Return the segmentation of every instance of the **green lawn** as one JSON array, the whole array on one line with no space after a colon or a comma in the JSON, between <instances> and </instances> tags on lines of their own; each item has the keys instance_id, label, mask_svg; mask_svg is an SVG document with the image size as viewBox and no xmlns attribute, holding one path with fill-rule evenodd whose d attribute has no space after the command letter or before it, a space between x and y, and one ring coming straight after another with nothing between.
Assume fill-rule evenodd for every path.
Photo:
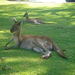
<instances>
[{"instance_id":1,"label":"green lawn","mask_svg":"<svg viewBox=\"0 0 75 75\"><path fill-rule=\"evenodd\" d=\"M75 75L75 3L70 3L58 4L34 3L24 3L26 4L17 3L1 2L0 5L0 75ZM17 47L10 50L5 50L3 46L8 42L12 35L10 32L10 29L13 24L14 24L13 17L15 17L18 21L22 21L20 20L25 19L23 16L26 10L27 11L29 12L29 17L37 17L41 18L44 22L49 23L55 23L50 25L49 24L45 24L35 25L28 23L23 23L22 26L22 34L25 35L29 34L30 35L46 35L52 38L57 45L63 50L67 50L64 52L68 55L66 56L70 59L67 60L61 57L54 51L53 51L52 55L49 59L45 60L45 59L40 60L41 54L35 52L30 50L24 50L20 49ZM14 44L14 42L11 42L9 46L15 45Z\"/></svg>"}]
</instances>

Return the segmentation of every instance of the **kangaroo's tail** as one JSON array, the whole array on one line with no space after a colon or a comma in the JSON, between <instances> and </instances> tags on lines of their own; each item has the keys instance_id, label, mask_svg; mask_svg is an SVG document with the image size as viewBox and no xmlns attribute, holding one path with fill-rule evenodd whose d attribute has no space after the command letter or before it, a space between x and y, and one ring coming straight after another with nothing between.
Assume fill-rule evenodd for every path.
<instances>
[{"instance_id":1,"label":"kangaroo's tail","mask_svg":"<svg viewBox=\"0 0 75 75\"><path fill-rule=\"evenodd\" d=\"M66 56L65 57L61 49L54 43L53 44L53 49L62 57L66 59L68 59Z\"/></svg>"}]
</instances>

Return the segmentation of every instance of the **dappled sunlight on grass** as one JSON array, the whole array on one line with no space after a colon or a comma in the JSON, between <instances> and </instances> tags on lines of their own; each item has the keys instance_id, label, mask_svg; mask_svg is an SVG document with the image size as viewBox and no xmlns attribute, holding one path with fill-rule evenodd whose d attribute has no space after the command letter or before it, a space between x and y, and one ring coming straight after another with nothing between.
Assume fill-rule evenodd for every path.
<instances>
[{"instance_id":1,"label":"dappled sunlight on grass","mask_svg":"<svg viewBox=\"0 0 75 75\"><path fill-rule=\"evenodd\" d=\"M2 30L4 31L0 31L0 38L1 40L0 41L2 41L2 39L8 39L9 38L10 40L10 37L8 36L7 38L7 32L8 34L9 35L10 31L8 30Z\"/></svg>"},{"instance_id":2,"label":"dappled sunlight on grass","mask_svg":"<svg viewBox=\"0 0 75 75\"><path fill-rule=\"evenodd\" d=\"M38 7L38 3L32 3L22 4L18 3L20 4L11 4L13 5L8 4L6 8L5 6L7 5L4 5L5 8L2 10L5 11L1 13L0 17L4 17L8 18L11 17L15 17L23 19L23 16L26 10L27 11L29 12L29 17L33 18L31 17L35 18L33 17L38 17L44 20L45 21L46 20L49 24L49 21L54 22L56 24L58 23L58 19L60 19L60 22L62 19L65 23L67 20L66 21L65 17L68 18L69 21L70 19L73 15L74 12L69 11L72 9L68 9L68 6L72 5L70 4L53 4L39 3L39 5ZM6 10L6 9L10 9L11 10ZM14 7L15 5L15 9ZM40 14L41 13L43 14ZM57 23L56 22L57 20Z\"/></svg>"},{"instance_id":3,"label":"dappled sunlight on grass","mask_svg":"<svg viewBox=\"0 0 75 75\"><path fill-rule=\"evenodd\" d=\"M0 31L0 33L10 33L10 31L8 30L3 30L5 31Z\"/></svg>"},{"instance_id":4,"label":"dappled sunlight on grass","mask_svg":"<svg viewBox=\"0 0 75 75\"><path fill-rule=\"evenodd\" d=\"M51 7L49 8L53 7L57 7L58 5L59 4L51 3L52 4L48 3L29 3L29 7L34 8L41 7L45 6L44 7ZM39 5L38 6L38 4L39 4ZM45 8L45 9L46 9L47 8Z\"/></svg>"},{"instance_id":5,"label":"dappled sunlight on grass","mask_svg":"<svg viewBox=\"0 0 75 75\"><path fill-rule=\"evenodd\" d=\"M73 18L75 18L75 16L70 17Z\"/></svg>"},{"instance_id":6,"label":"dappled sunlight on grass","mask_svg":"<svg viewBox=\"0 0 75 75\"><path fill-rule=\"evenodd\" d=\"M70 25L75 25L75 21L74 21L70 23L72 24Z\"/></svg>"},{"instance_id":7,"label":"dappled sunlight on grass","mask_svg":"<svg viewBox=\"0 0 75 75\"><path fill-rule=\"evenodd\" d=\"M14 57L10 56L12 57L8 57L4 60L6 60L6 62L13 62L11 63L18 62L23 62L27 61L30 62L34 62L35 63L39 61L39 59L35 58L36 59L32 58L28 57L30 58L26 57L19 57L21 56L16 57L18 56Z\"/></svg>"},{"instance_id":8,"label":"dappled sunlight on grass","mask_svg":"<svg viewBox=\"0 0 75 75\"><path fill-rule=\"evenodd\" d=\"M9 37L2 35L4 34L0 34L0 41L3 39L7 39Z\"/></svg>"},{"instance_id":9,"label":"dappled sunlight on grass","mask_svg":"<svg viewBox=\"0 0 75 75\"><path fill-rule=\"evenodd\" d=\"M66 12L65 10L65 12L61 11L55 13L62 16L70 15L70 12Z\"/></svg>"},{"instance_id":10,"label":"dappled sunlight on grass","mask_svg":"<svg viewBox=\"0 0 75 75\"><path fill-rule=\"evenodd\" d=\"M5 4L0 4L0 74L3 75L37 75L74 75L75 67L75 52L74 47L75 49L75 42L74 44L75 38L75 4L73 3L56 4L44 3L27 3L23 4L19 3L9 3ZM29 13L29 17L32 18L36 18L36 17L40 18L46 23L55 23L53 24L46 24L34 25L31 23L27 23L23 22L22 27L22 34L25 35L46 35L52 38L57 45L63 50L65 49L66 51L67 57L70 59L68 60L67 60L61 57L55 52L53 52L50 58L46 60L44 59L40 60L40 59L42 55L33 51L29 50L24 50L20 49L17 47L10 50L5 50L5 47L1 47L4 46L8 42L12 35L10 32L10 29L13 24L14 24L13 17L15 17L16 18L18 22L25 18L23 16L26 11L30 12ZM8 47L15 45L14 41L10 43ZM4 71L2 70L3 66L6 66L6 70ZM8 71L8 67L11 67L10 71L9 69Z\"/></svg>"}]
</instances>

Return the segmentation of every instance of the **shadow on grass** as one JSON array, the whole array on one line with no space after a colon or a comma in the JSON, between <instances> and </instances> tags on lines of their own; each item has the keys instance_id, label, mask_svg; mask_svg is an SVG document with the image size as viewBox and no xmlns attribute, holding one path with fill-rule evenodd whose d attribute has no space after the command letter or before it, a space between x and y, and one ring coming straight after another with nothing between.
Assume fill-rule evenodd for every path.
<instances>
[{"instance_id":1,"label":"shadow on grass","mask_svg":"<svg viewBox=\"0 0 75 75\"><path fill-rule=\"evenodd\" d=\"M29 8L31 7L27 4L15 4L1 5L0 6L1 11L0 12L0 18L1 20L0 25L6 25L4 26L11 24L12 24L12 17L15 17L20 19L21 21L23 18L23 16L25 12L26 11L30 12L29 17L38 17L47 22L52 22L56 24L61 24L72 25L72 24L74 21L74 14L75 16L74 12L75 8L73 7L75 7L74 3L72 4L62 4L58 7L51 7L51 8L47 6L43 7L38 8L40 7L37 7L33 8L35 7ZM10 22L7 22L8 21Z\"/></svg>"},{"instance_id":2,"label":"shadow on grass","mask_svg":"<svg viewBox=\"0 0 75 75\"><path fill-rule=\"evenodd\" d=\"M14 4L4 5L0 5L0 9L1 9L0 13L0 17L7 18L15 17L22 18L23 18L23 16L25 12L26 11L30 12L29 16L32 17L39 17L45 21L47 20L53 22L57 22L57 24L58 24L60 20L63 24L63 22L67 22L68 24L71 23L71 19L73 19L74 13L74 8L75 10L74 5L75 7L74 3L72 4L62 4L58 7L51 7L51 8L47 6L43 7L38 8L40 7L37 7L33 8L35 7L29 8L31 7L27 4ZM62 20L64 21L61 21Z\"/></svg>"},{"instance_id":3,"label":"shadow on grass","mask_svg":"<svg viewBox=\"0 0 75 75\"><path fill-rule=\"evenodd\" d=\"M66 38L65 41L69 39L73 32L73 36L74 34L74 26L75 28L73 21L74 23L75 8L75 4L63 4L58 7L51 7L51 8L47 6L41 7L40 8L38 7L32 8L34 7L30 8L31 7L27 4L10 4L8 5L0 5L0 31L9 30L14 23L12 17L14 17L18 18L18 22L19 21L23 19L23 13L24 15L25 11L29 11L30 12L29 15L31 17L39 17L43 20L47 22L52 22L56 24L49 26L51 25L46 25L34 26L30 25L32 24L24 26L24 22L23 25L22 24L23 28L22 32L24 35L24 31L27 35L28 32L28 34L32 34L41 35L41 34L45 35L49 35L53 37L54 39L59 40L57 39L61 40L62 39L57 37L59 37L62 36L58 33L66 34L64 35L66 36L61 38L63 39ZM74 71L74 64L75 60L73 56L71 55L75 55L72 53L75 53L74 50L70 51L68 51L69 55L69 60L66 60L58 56L53 51L52 57L47 60L40 60L41 55L38 53L33 52L35 51L30 51L24 50L20 51L22 50L17 48L12 49L14 50L6 51L2 48L0 49L2 49L0 54L0 58L5 57L6 57L5 60L6 60L5 62L1 62L1 65L3 66L8 65L13 68L10 70L8 70L2 71L2 67L0 69L0 74L10 74L10 73L14 74L14 72L16 73L20 73L22 74L23 72L26 73L28 72L30 75L32 72L32 75L34 74L37 75L56 75L54 74L59 75L73 75ZM8 39L11 38L11 34L10 34L6 32L0 34L3 36L1 39L2 45L6 43L8 40L5 39L8 37ZM68 41L66 42L74 42L70 40ZM65 26L61 29L60 28L61 26ZM37 31L39 31L39 33L37 34ZM68 31L65 29L68 28ZM3 39L3 37L6 37L6 38ZM66 37L67 35L68 35L70 36ZM71 28L68 27L70 26ZM66 46L68 45L67 43ZM69 31L70 29L70 33ZM25 30L26 29L28 30ZM34 30L36 31L33 31ZM59 43L60 45L60 42ZM12 46L12 43L11 44ZM63 47L63 44L62 45ZM70 47L70 44L69 45Z\"/></svg>"},{"instance_id":4,"label":"shadow on grass","mask_svg":"<svg viewBox=\"0 0 75 75\"><path fill-rule=\"evenodd\" d=\"M5 66L7 67L5 68L11 67L11 69L9 70L2 71L1 67L0 70L0 74L5 74L3 73L7 74L11 74L9 73L15 74L13 73L22 75L22 73L27 74L27 73L33 75L33 74L40 75L48 75L46 74L51 75L49 74L53 75L57 74L58 75L62 74L63 75L69 74L69 75L74 73L74 60L70 60L72 59L68 60L64 59L58 56L53 56L53 53L55 55L57 54L53 52L52 57L48 58L50 59L44 60L40 60L40 54L30 50L25 50L17 49L17 48L13 50L6 50L2 51L2 55L1 53L0 57L4 57L4 59L5 61L0 64L2 67Z\"/></svg>"},{"instance_id":5,"label":"shadow on grass","mask_svg":"<svg viewBox=\"0 0 75 75\"><path fill-rule=\"evenodd\" d=\"M54 7L47 7L49 6L42 7L38 8L40 7L37 7L33 8L35 7L29 8L31 7L27 4L15 4L1 5L0 6L1 11L0 12L0 22L1 20L0 25L0 30L9 30L12 24L13 26L14 23L12 17L14 17L18 18L18 21L22 20L23 18L24 20L23 16L25 12L26 11L30 12L29 15L29 17L37 17L41 18L44 22L51 22L55 24L53 25L57 25L57 24L61 25L65 26L64 25L68 26L71 25L75 25L74 20L75 16L74 18L75 13L74 12L75 8L73 7L75 7L74 3L70 4L72 3L68 4L67 3L65 4L61 4L60 6Z\"/></svg>"}]
</instances>

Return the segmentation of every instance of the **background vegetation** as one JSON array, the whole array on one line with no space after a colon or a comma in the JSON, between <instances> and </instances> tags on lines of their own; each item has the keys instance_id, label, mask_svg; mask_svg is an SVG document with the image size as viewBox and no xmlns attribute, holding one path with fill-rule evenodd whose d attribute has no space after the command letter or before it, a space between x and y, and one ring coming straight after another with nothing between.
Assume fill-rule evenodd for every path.
<instances>
[{"instance_id":1,"label":"background vegetation","mask_svg":"<svg viewBox=\"0 0 75 75\"><path fill-rule=\"evenodd\" d=\"M14 4L16 3L1 2L0 5L0 75L75 75L75 3L70 3L58 4L34 3L27 3L23 4L19 3ZM19 21L26 18L23 18L23 13L24 15L25 11L28 11L29 13L29 17L37 17L41 18L44 22L53 23L55 24L45 24L35 25L28 23L23 23L22 26L22 34L25 35L29 34L30 35L38 35L38 36L42 35L46 35L52 38L57 45L63 50L65 49L66 50L67 58L68 56L69 60L67 60L61 57L55 52L53 51L52 55L49 59L45 60L44 59L42 60L40 59L41 55L41 54L35 52L30 50L24 50L17 48L17 47L10 50L5 50L3 46L8 42L12 35L10 32L10 29L13 24L14 24L13 17L14 17ZM9 46L15 45L14 44L14 42L11 42Z\"/></svg>"}]
</instances>

